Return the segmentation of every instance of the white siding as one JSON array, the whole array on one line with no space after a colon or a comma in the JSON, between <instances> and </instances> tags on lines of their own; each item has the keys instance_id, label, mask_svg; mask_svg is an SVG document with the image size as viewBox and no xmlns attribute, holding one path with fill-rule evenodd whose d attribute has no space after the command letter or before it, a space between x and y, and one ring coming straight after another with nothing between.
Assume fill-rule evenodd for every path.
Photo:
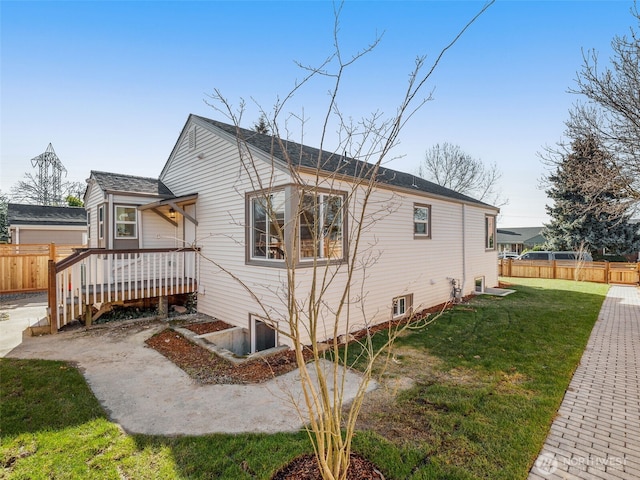
<instances>
[{"instance_id":1,"label":"white siding","mask_svg":"<svg viewBox=\"0 0 640 480\"><path fill-rule=\"evenodd\" d=\"M359 258L370 256L376 259L364 270L359 267L352 282L349 325L351 330L388 320L391 316L392 298L412 293L414 309L426 308L447 301L451 294L451 278L461 281L464 295L473 292L475 276L484 276L487 287L497 285L497 259L495 251L486 252L484 248L484 217L493 210L411 193L393 192L387 189L378 189L371 197L368 220L374 219L363 234ZM196 150L189 150L187 134L182 136L160 179L177 195L197 193L198 241L202 254L198 308L202 312L236 325L247 327L250 313L261 314L257 303L246 290L251 289L267 307L283 314L286 310L286 270L245 264L245 194L257 189L240 163L236 144L198 124ZM431 205L431 239L413 239L413 203ZM296 270L296 298L301 306L307 303L313 269L301 267ZM330 308L337 306L346 277L346 267L330 266L338 271L333 284L326 290L325 299ZM256 163L262 178L271 178L272 185L282 185L290 181L287 175L271 168L269 162ZM354 221L360 210L356 199L350 203L349 234L351 241L355 238ZM326 308L327 320L324 337L330 336L333 320ZM335 184L334 189L348 191L350 186ZM339 321L346 327L347 318L343 313ZM231 278L230 274L236 276L244 285Z\"/></svg>"},{"instance_id":2,"label":"white siding","mask_svg":"<svg viewBox=\"0 0 640 480\"><path fill-rule=\"evenodd\" d=\"M220 270L220 266L235 275L249 287L255 290L265 303L281 309L282 303L276 290L287 276L282 269L245 265L245 193L259 189L241 166L236 143L212 133L208 128L198 125L196 150L189 150L187 134L182 137L161 178L163 182L177 196L197 193L197 243L202 252L200 267L200 285L198 299L198 310L212 316L238 326L249 327L249 313L262 314L257 304L242 285ZM289 182L288 176L271 168L267 162L258 161L256 165L262 177L271 179L271 185L283 185Z\"/></svg>"},{"instance_id":3,"label":"white siding","mask_svg":"<svg viewBox=\"0 0 640 480\"><path fill-rule=\"evenodd\" d=\"M141 217L139 221L140 229L141 233L140 248L167 248L182 247L181 243L178 239L178 228L169 223L156 213L150 210L145 210L139 213Z\"/></svg>"},{"instance_id":4,"label":"white siding","mask_svg":"<svg viewBox=\"0 0 640 480\"><path fill-rule=\"evenodd\" d=\"M90 236L88 243L88 248L98 248L98 219L97 206L104 202L104 193L97 183L92 183L89 187L88 194L85 203L85 209L91 214Z\"/></svg>"}]
</instances>

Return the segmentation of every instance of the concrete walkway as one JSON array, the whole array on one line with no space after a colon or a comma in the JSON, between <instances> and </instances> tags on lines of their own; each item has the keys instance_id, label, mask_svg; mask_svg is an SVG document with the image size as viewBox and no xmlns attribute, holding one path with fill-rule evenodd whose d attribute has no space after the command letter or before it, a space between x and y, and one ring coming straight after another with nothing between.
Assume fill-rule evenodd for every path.
<instances>
[{"instance_id":1,"label":"concrete walkway","mask_svg":"<svg viewBox=\"0 0 640 480\"><path fill-rule=\"evenodd\" d=\"M266 433L297 431L309 420L298 413L297 406L304 407L298 369L260 384L246 385L201 385L192 380L186 373L159 353L145 345L145 340L167 326L161 321L127 324L102 328L82 329L38 337L26 337L5 356L9 358L64 360L76 363L91 389L112 420L129 432L157 435L199 435L211 433L239 433L243 432ZM346 372L344 396L345 402L353 399L361 378L355 371ZM370 383L370 390L376 387L375 381ZM330 362L322 361L326 369ZM333 378L329 370L326 376Z\"/></svg>"},{"instance_id":2,"label":"concrete walkway","mask_svg":"<svg viewBox=\"0 0 640 480\"><path fill-rule=\"evenodd\" d=\"M628 286L612 286L607 295L583 356L567 391L542 451L530 473L529 480L552 479L616 480L629 479L640 479L640 289Z\"/></svg>"},{"instance_id":3,"label":"concrete walkway","mask_svg":"<svg viewBox=\"0 0 640 480\"><path fill-rule=\"evenodd\" d=\"M6 355L14 348L22 343L23 339L23 332L29 327L38 324L42 319L46 318L47 304L47 293L37 293L35 294L0 295L0 358Z\"/></svg>"}]
</instances>

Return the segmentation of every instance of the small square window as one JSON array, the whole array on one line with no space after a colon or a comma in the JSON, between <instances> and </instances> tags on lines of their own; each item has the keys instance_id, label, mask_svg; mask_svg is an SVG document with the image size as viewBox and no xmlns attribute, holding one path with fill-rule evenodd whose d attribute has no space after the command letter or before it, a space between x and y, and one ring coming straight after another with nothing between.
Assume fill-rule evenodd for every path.
<instances>
[{"instance_id":1,"label":"small square window","mask_svg":"<svg viewBox=\"0 0 640 480\"><path fill-rule=\"evenodd\" d=\"M116 238L137 238L137 209L133 206L115 206L116 228Z\"/></svg>"},{"instance_id":2,"label":"small square window","mask_svg":"<svg viewBox=\"0 0 640 480\"><path fill-rule=\"evenodd\" d=\"M431 214L431 205L426 205L414 204L414 217L413 221L414 227L414 238L431 238L431 228L430 224Z\"/></svg>"},{"instance_id":3,"label":"small square window","mask_svg":"<svg viewBox=\"0 0 640 480\"><path fill-rule=\"evenodd\" d=\"M413 295L411 294L397 297L393 299L392 310L392 314L393 318L397 318L405 316L410 310L412 306L412 299Z\"/></svg>"}]
</instances>

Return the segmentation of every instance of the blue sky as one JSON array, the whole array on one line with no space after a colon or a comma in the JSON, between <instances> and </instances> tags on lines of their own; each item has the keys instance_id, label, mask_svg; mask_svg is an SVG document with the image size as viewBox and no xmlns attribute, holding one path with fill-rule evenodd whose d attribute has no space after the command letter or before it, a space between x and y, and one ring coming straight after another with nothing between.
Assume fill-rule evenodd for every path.
<instances>
[{"instance_id":1,"label":"blue sky","mask_svg":"<svg viewBox=\"0 0 640 480\"><path fill-rule=\"evenodd\" d=\"M0 1L1 59L0 190L5 193L31 169L30 159L43 152L50 141L68 171L67 180L84 181L91 169L146 176L158 176L190 112L222 121L226 119L204 102L216 88L236 106L242 97L248 102L243 125L250 128L260 114L253 100L267 110L304 75L294 62L316 65L332 52L333 9L332 2L218 1L109 1ZM433 90L433 98L409 122L394 153L400 157L388 166L412 173L430 147L439 142L455 143L469 154L487 163L496 162L503 173L500 188L510 203L502 208L499 227L536 226L546 221L544 206L548 199L538 184L546 169L536 154L561 139L570 106L579 98L568 93L581 66L583 50L596 49L602 62L609 60L612 37L629 33L631 0L587 1L496 1L446 54L423 93ZM356 119L377 110L391 116L404 89L416 55L426 55L429 64L484 4L477 1L346 1L341 18L340 41L344 53L350 55L384 32L381 44L348 72L340 101L343 112ZM328 103L326 84L318 80L299 92L287 111L307 117L305 143L315 146L319 123Z\"/></svg>"}]
</instances>

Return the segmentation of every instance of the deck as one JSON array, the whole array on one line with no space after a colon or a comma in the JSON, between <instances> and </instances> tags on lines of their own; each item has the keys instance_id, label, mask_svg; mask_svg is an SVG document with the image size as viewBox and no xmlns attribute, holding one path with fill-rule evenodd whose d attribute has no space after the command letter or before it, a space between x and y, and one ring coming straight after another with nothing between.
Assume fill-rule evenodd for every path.
<instances>
[{"instance_id":1,"label":"deck","mask_svg":"<svg viewBox=\"0 0 640 480\"><path fill-rule=\"evenodd\" d=\"M73 320L80 318L91 321L95 311L103 311L106 306L175 295L187 294L196 292L198 287L199 253L198 249L151 249L121 250L87 249L57 263L49 262L49 305L51 334L55 332Z\"/></svg>"}]
</instances>

